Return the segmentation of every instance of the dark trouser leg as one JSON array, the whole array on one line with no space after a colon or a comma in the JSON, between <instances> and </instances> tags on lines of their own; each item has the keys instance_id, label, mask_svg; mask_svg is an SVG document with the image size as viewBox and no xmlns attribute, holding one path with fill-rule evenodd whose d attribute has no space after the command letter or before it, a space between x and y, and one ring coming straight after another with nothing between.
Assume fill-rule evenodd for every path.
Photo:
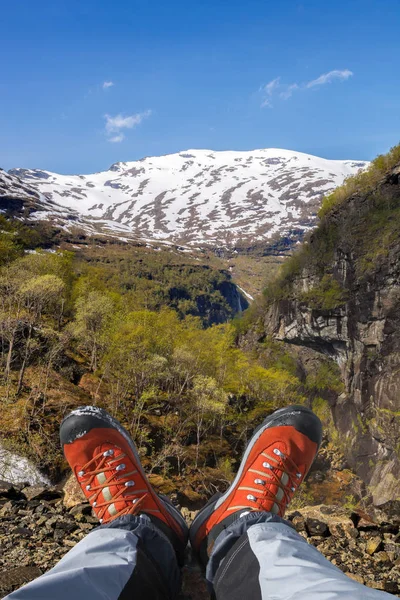
<instances>
[{"instance_id":1,"label":"dark trouser leg","mask_svg":"<svg viewBox=\"0 0 400 600\"><path fill-rule=\"evenodd\" d=\"M50 571L5 598L12 600L95 600L101 599L114 600L172 600L178 594L180 587L180 573L174 549L166 536L144 515L123 517L96 529L80 542Z\"/></svg>"},{"instance_id":2,"label":"dark trouser leg","mask_svg":"<svg viewBox=\"0 0 400 600\"><path fill-rule=\"evenodd\" d=\"M216 538L207 568L207 580L217 600L375 600L394 599L392 595L376 590L371 589L349 578L336 567L323 557L319 551L308 543L282 519L267 513L250 512L230 524Z\"/></svg>"}]
</instances>

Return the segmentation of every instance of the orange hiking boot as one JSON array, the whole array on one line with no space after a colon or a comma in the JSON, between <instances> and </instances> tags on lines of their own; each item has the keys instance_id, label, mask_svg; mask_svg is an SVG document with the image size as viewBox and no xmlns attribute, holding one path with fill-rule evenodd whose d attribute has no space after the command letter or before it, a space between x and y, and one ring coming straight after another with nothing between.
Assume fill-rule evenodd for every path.
<instances>
[{"instance_id":1,"label":"orange hiking boot","mask_svg":"<svg viewBox=\"0 0 400 600\"><path fill-rule=\"evenodd\" d=\"M301 406L290 406L272 413L255 431L248 444L235 479L224 495L215 495L197 515L190 528L189 534L192 547L206 560L219 533L242 513L250 511L263 511L272 513L283 517L286 509L295 492L308 472L317 454L322 439L322 427L319 418L308 408ZM213 535L209 536L214 527Z\"/></svg>"},{"instance_id":2,"label":"orange hiking boot","mask_svg":"<svg viewBox=\"0 0 400 600\"><path fill-rule=\"evenodd\" d=\"M137 450L127 431L109 414L103 409L91 405L73 410L63 421L60 428L60 438L65 456L77 480L100 522L105 524L121 516L143 513L149 516L154 524L160 528L169 538L178 552L186 545L188 533L186 524L182 516L167 498L159 496L148 481L142 467Z\"/></svg>"}]
</instances>

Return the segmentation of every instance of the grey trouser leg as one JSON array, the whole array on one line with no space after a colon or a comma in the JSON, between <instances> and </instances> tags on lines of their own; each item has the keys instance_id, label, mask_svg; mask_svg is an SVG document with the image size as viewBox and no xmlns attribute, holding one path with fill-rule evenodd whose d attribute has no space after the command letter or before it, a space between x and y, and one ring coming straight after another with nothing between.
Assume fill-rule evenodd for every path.
<instances>
[{"instance_id":1,"label":"grey trouser leg","mask_svg":"<svg viewBox=\"0 0 400 600\"><path fill-rule=\"evenodd\" d=\"M285 600L393 600L394 596L385 592L371 589L349 578L345 574L323 557L319 551L308 543L282 519L267 513L253 513L245 515L227 527L216 539L207 569L207 579L212 588L217 600Z\"/></svg>"},{"instance_id":2,"label":"grey trouser leg","mask_svg":"<svg viewBox=\"0 0 400 600\"><path fill-rule=\"evenodd\" d=\"M143 600L165 600L175 598L180 589L180 574L174 550L166 536L155 527L146 515L126 516L98 528L89 534L64 556L58 564L47 573L7 596L7 600Z\"/></svg>"}]
</instances>

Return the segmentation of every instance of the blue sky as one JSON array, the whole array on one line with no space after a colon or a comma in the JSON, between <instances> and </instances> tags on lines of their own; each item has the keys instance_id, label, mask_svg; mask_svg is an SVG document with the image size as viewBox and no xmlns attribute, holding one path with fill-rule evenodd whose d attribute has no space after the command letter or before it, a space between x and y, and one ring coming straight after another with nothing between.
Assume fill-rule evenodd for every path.
<instances>
[{"instance_id":1,"label":"blue sky","mask_svg":"<svg viewBox=\"0 0 400 600\"><path fill-rule=\"evenodd\" d=\"M247 150L266 147L279 147L303 151L330 158L370 159L400 141L400 79L397 72L400 61L400 0L245 0L151 0L14 0L1 6L0 135L0 166L7 169L15 166L46 169L66 173L87 173L105 169L115 162L197 148Z\"/></svg>"}]
</instances>

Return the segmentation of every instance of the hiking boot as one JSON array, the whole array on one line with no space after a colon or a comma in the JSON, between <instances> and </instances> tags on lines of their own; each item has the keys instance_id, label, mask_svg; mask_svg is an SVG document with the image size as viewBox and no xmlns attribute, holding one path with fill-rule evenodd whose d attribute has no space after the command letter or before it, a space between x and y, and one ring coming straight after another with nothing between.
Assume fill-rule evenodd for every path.
<instances>
[{"instance_id":1,"label":"hiking boot","mask_svg":"<svg viewBox=\"0 0 400 600\"><path fill-rule=\"evenodd\" d=\"M137 450L127 431L109 414L102 408L91 406L85 406L72 411L63 421L60 428L60 438L65 456L77 480L100 522L105 524L124 515L135 515L143 513L149 516L153 523L167 535L177 551L183 549L187 542L188 532L185 521L179 512L168 499L157 494L147 479L142 467Z\"/></svg>"},{"instance_id":2,"label":"hiking boot","mask_svg":"<svg viewBox=\"0 0 400 600\"><path fill-rule=\"evenodd\" d=\"M244 512L255 511L264 511L283 517L291 499L308 472L317 454L322 439L322 427L319 418L308 408L301 406L290 406L272 413L255 431L247 446L235 479L224 494L214 496L204 508L198 513L191 526L189 532L191 544L204 563L218 534Z\"/></svg>"}]
</instances>

